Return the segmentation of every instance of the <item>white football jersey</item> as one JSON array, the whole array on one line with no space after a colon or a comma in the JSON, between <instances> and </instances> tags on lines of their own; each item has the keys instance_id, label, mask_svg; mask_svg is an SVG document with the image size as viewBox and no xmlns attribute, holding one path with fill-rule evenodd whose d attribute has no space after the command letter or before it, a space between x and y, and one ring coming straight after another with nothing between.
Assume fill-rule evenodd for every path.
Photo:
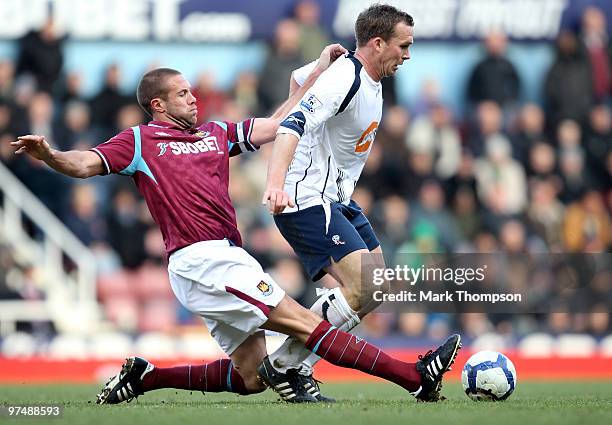
<instances>
[{"instance_id":1,"label":"white football jersey","mask_svg":"<svg viewBox=\"0 0 612 425\"><path fill-rule=\"evenodd\" d=\"M371 78L361 64L353 55L349 54L338 59L323 73L281 124L277 133L292 133L300 139L294 156L287 173L284 189L295 201L297 207L284 209L284 212L292 212L324 203L337 202L348 204L368 156L382 116L382 85ZM293 72L294 79L301 85L315 65L313 62Z\"/></svg>"}]
</instances>

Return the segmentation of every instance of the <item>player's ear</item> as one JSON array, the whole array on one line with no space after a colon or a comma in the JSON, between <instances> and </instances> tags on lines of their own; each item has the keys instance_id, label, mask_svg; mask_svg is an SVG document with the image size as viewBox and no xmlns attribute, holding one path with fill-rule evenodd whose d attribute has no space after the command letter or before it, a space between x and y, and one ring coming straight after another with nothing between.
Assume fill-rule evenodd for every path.
<instances>
[{"instance_id":1,"label":"player's ear","mask_svg":"<svg viewBox=\"0 0 612 425\"><path fill-rule=\"evenodd\" d=\"M384 47L385 41L380 37L375 37L370 40L370 42L376 51L378 52Z\"/></svg>"},{"instance_id":2,"label":"player's ear","mask_svg":"<svg viewBox=\"0 0 612 425\"><path fill-rule=\"evenodd\" d=\"M165 112L165 105L162 99L160 98L153 98L150 103L152 112L156 112L161 113Z\"/></svg>"}]
</instances>

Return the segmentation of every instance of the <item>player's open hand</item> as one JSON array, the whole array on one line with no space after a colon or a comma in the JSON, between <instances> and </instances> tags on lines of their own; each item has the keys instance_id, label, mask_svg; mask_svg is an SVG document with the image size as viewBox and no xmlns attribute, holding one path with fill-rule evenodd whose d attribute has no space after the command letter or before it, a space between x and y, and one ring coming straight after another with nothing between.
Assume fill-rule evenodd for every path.
<instances>
[{"instance_id":1,"label":"player's open hand","mask_svg":"<svg viewBox=\"0 0 612 425\"><path fill-rule=\"evenodd\" d=\"M20 136L17 140L10 143L16 149L15 154L20 154L27 153L37 159L43 160L51 155L51 147L45 139L44 136L36 135L27 135L25 136Z\"/></svg>"},{"instance_id":2,"label":"player's open hand","mask_svg":"<svg viewBox=\"0 0 612 425\"><path fill-rule=\"evenodd\" d=\"M295 203L284 190L276 189L272 189L270 190L266 190L263 196L262 200L262 204L267 206L268 209L271 214L280 214L287 206L291 207L295 207Z\"/></svg>"},{"instance_id":3,"label":"player's open hand","mask_svg":"<svg viewBox=\"0 0 612 425\"><path fill-rule=\"evenodd\" d=\"M348 52L346 48L341 45L336 43L337 44L330 44L324 48L321 54L317 66L321 73L328 68L336 59Z\"/></svg>"}]
</instances>

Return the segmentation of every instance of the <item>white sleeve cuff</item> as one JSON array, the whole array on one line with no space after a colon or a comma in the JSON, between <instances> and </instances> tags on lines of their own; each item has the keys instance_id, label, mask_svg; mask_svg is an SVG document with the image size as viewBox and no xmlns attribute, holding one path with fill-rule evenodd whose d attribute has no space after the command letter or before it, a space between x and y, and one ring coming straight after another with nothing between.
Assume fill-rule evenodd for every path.
<instances>
[{"instance_id":1,"label":"white sleeve cuff","mask_svg":"<svg viewBox=\"0 0 612 425\"><path fill-rule=\"evenodd\" d=\"M104 154L98 149L94 147L95 148L91 148L90 150L96 153L103 161L103 162L105 169L106 175L111 174L111 172L110 167L106 158Z\"/></svg>"},{"instance_id":2,"label":"white sleeve cuff","mask_svg":"<svg viewBox=\"0 0 612 425\"><path fill-rule=\"evenodd\" d=\"M279 127L276 134L291 134L297 137L298 140L302 139L301 138L301 136L295 131L289 128L283 127L284 126L279 126Z\"/></svg>"}]
</instances>

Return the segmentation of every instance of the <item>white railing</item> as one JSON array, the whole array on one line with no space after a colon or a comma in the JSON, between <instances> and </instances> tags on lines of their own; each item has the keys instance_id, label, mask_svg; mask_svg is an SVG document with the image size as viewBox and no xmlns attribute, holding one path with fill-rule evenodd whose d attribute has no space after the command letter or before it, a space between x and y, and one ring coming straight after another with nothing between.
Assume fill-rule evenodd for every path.
<instances>
[{"instance_id":1,"label":"white railing","mask_svg":"<svg viewBox=\"0 0 612 425\"><path fill-rule=\"evenodd\" d=\"M65 225L0 162L0 191L3 195L3 201L0 208L0 238L10 245L15 251L16 257L22 259L41 272L40 280L45 297L43 301L13 300L0 300L0 335L13 331L17 321L52 320L59 331L86 333L95 331L99 308L96 298L96 272L94 255ZM35 240L27 234L22 223L22 216L27 216L40 230L42 235L40 240ZM64 266L64 256L71 260L75 266L74 270L68 272Z\"/></svg>"}]
</instances>

